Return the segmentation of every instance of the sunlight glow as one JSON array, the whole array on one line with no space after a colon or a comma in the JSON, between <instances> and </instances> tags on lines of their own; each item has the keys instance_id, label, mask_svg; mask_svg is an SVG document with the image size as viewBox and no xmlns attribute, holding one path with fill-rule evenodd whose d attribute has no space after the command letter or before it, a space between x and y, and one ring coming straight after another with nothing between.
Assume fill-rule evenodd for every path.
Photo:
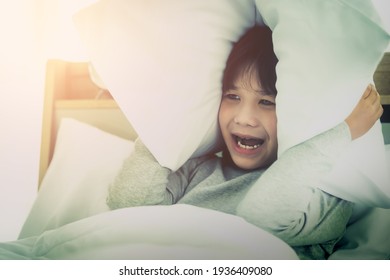
<instances>
[{"instance_id":1,"label":"sunlight glow","mask_svg":"<svg viewBox=\"0 0 390 280\"><path fill-rule=\"evenodd\" d=\"M73 14L84 7L94 3L98 0L35 0L37 4L35 9L36 15L36 24L38 39L39 37L46 57L53 58L59 58L71 61L77 61L86 60L87 56L78 34L73 24L72 18Z\"/></svg>"}]
</instances>

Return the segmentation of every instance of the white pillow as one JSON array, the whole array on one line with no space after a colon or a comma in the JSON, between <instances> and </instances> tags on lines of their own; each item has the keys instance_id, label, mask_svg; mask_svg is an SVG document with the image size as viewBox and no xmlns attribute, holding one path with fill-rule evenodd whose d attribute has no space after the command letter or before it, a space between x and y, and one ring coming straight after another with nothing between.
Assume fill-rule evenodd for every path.
<instances>
[{"instance_id":1,"label":"white pillow","mask_svg":"<svg viewBox=\"0 0 390 280\"><path fill-rule=\"evenodd\" d=\"M133 142L118 137L98 129L90 125L71 119L64 118L61 122L58 134L53 158L41 184L38 195L20 233L19 239L40 234L46 230L56 228L71 222L109 210L106 201L109 185L114 179L121 167L125 158L129 156L133 148Z\"/></svg>"},{"instance_id":2,"label":"white pillow","mask_svg":"<svg viewBox=\"0 0 390 280\"><path fill-rule=\"evenodd\" d=\"M366 0L355 1L333 0L327 1L269 0L256 0L256 4L264 21L273 31L274 50L279 59L277 67L277 104L279 155L289 148L335 126L347 117L373 78L373 74L389 43L390 36L381 26L378 16L370 1ZM346 199L370 205L390 207L390 168L386 160L380 121L363 137L354 142L351 148L344 153L332 172L324 179L323 190Z\"/></svg>"},{"instance_id":3,"label":"white pillow","mask_svg":"<svg viewBox=\"0 0 390 280\"><path fill-rule=\"evenodd\" d=\"M188 0L184 1L170 0L101 0L76 14L74 20L84 42L92 63L103 82L114 97L140 137L162 166L175 170L193 155L199 155L212 150L218 135L217 116L220 101L222 73L233 42L238 40L245 30L255 24L256 12L254 0L216 0L210 1Z\"/></svg>"}]
</instances>

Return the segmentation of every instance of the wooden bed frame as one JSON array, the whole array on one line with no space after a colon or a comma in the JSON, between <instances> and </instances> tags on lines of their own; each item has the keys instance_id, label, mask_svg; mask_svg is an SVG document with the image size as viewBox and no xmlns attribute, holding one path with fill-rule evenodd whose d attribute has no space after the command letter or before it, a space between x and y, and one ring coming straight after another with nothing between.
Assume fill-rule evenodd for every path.
<instances>
[{"instance_id":1,"label":"wooden bed frame","mask_svg":"<svg viewBox=\"0 0 390 280\"><path fill-rule=\"evenodd\" d=\"M39 178L39 186L52 158L56 139L57 132L61 119L65 117L72 118L91 124L101 129L124 138L133 140L138 136L122 112L109 92L98 87L92 80L90 76L89 64L86 62L70 62L59 60L49 60L47 64L44 107L41 146ZM381 101L385 108L385 113L389 114L390 100L390 53L386 53L378 67L374 75L374 80L377 88L381 95Z\"/></svg>"},{"instance_id":2,"label":"wooden bed frame","mask_svg":"<svg viewBox=\"0 0 390 280\"><path fill-rule=\"evenodd\" d=\"M73 118L95 126L103 130L126 139L134 140L136 137L136 133L108 91L100 88L90 79L89 63L85 62L70 62L59 60L49 60L47 64L42 132L40 158L39 181L40 184L52 158L55 144L57 131L62 118Z\"/></svg>"},{"instance_id":3,"label":"wooden bed frame","mask_svg":"<svg viewBox=\"0 0 390 280\"><path fill-rule=\"evenodd\" d=\"M376 87L378 91L381 95L381 101L382 105L389 106L390 106L390 52L386 52L383 57L376 70L373 77L375 84Z\"/></svg>"}]
</instances>

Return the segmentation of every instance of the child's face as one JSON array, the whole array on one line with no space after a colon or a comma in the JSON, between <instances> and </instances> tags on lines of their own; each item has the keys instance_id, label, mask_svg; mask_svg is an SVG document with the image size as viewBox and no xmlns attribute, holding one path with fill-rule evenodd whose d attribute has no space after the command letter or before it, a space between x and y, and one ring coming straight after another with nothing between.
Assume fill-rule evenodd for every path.
<instances>
[{"instance_id":1,"label":"child's face","mask_svg":"<svg viewBox=\"0 0 390 280\"><path fill-rule=\"evenodd\" d=\"M271 95L263 91L261 86L256 77L250 73L244 73L236 79L233 88L223 93L222 99L219 112L219 124L224 141L234 163L239 167L243 169L254 169L266 167L274 162L277 156L277 138L276 125L277 121L275 109L275 95Z\"/></svg>"}]
</instances>

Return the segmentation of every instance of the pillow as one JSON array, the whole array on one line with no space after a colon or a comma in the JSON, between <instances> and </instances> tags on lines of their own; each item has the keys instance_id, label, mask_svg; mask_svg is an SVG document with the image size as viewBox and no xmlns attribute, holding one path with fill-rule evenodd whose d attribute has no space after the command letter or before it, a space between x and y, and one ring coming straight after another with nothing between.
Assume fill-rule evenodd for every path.
<instances>
[{"instance_id":1,"label":"pillow","mask_svg":"<svg viewBox=\"0 0 390 280\"><path fill-rule=\"evenodd\" d=\"M90 125L73 119L63 118L61 122L57 137L55 149L52 160L42 181L38 195L20 233L20 238L38 235L46 230L56 228L71 222L110 210L106 204L106 199L108 192L108 185L112 182L119 171L125 158L129 156L133 148L133 142L115 136Z\"/></svg>"},{"instance_id":2,"label":"pillow","mask_svg":"<svg viewBox=\"0 0 390 280\"><path fill-rule=\"evenodd\" d=\"M222 73L233 42L237 40L248 28L254 25L256 18L256 10L253 0L216 0L210 1L188 0L184 1L168 0L140 0L136 1L120 0L102 0L76 13L74 21L84 43L92 64L105 86L111 93L143 141L161 165L176 170L192 156L197 156L213 150L218 137L217 115L220 101Z\"/></svg>"},{"instance_id":3,"label":"pillow","mask_svg":"<svg viewBox=\"0 0 390 280\"><path fill-rule=\"evenodd\" d=\"M279 59L277 67L277 104L279 155L289 148L335 126L348 116L373 78L373 74L389 43L390 36L381 26L378 16L370 1L347 1L341 0L321 1L273 0L275 1L256 0L256 5L263 20L273 31L274 50ZM379 120L368 133L352 143L351 148L344 153L335 167L323 180L322 190L351 201L390 208L390 187L389 166L386 160L381 126Z\"/></svg>"}]
</instances>

